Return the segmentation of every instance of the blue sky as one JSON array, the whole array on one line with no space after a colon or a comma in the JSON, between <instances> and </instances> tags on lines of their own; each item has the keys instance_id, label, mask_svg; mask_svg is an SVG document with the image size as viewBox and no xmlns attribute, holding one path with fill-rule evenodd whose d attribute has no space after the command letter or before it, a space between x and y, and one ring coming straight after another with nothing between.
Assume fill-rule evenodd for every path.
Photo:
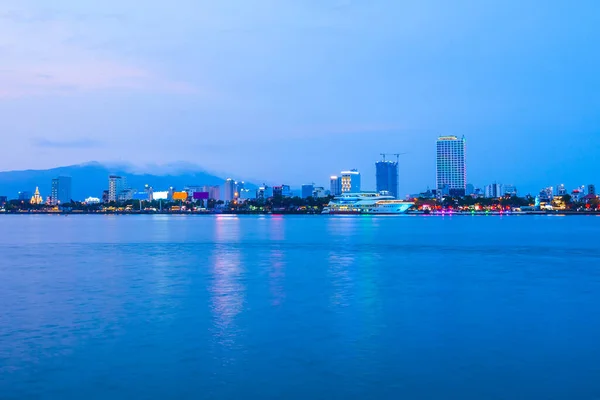
<instances>
[{"instance_id":1,"label":"blue sky","mask_svg":"<svg viewBox=\"0 0 600 400\"><path fill-rule=\"evenodd\" d=\"M401 160L401 192L414 192L434 184L435 140L438 135L466 135L469 181L479 185L496 182L513 183L527 192L563 182L570 186L600 182L597 158L600 148L600 15L596 1L528 1L384 1L320 0L292 1L258 0L199 1L195 0L155 1L3 0L0 15L0 170L43 168L95 160L126 162L137 165L193 162L209 170L242 179L297 185L310 181L326 185L328 176L348 167L361 169L365 186L374 186L374 164L380 153L408 152Z\"/></svg>"}]
</instances>

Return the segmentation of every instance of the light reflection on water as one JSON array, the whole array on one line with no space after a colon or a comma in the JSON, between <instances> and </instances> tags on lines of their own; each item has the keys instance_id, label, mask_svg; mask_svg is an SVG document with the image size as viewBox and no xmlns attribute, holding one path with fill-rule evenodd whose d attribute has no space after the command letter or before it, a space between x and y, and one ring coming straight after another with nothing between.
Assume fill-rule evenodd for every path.
<instances>
[{"instance_id":1,"label":"light reflection on water","mask_svg":"<svg viewBox=\"0 0 600 400\"><path fill-rule=\"evenodd\" d=\"M239 250L240 233L239 218L221 217L216 220L215 233L215 245L212 252L210 288L213 318L214 339L220 344L227 347L235 346L237 337L240 333L240 329L236 324L235 318L243 310L245 293L244 274L241 262L241 254Z\"/></svg>"}]
</instances>

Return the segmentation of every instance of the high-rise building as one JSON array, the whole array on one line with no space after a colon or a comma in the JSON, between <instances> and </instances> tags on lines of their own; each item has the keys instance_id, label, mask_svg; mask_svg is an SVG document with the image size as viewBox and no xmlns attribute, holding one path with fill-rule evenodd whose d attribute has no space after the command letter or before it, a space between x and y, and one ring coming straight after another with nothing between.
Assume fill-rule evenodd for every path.
<instances>
[{"instance_id":1,"label":"high-rise building","mask_svg":"<svg viewBox=\"0 0 600 400\"><path fill-rule=\"evenodd\" d=\"M220 187L218 186L210 186L206 185L202 187L202 191L204 192L208 192L209 194L209 199L216 200L220 200Z\"/></svg>"},{"instance_id":2,"label":"high-rise building","mask_svg":"<svg viewBox=\"0 0 600 400\"><path fill-rule=\"evenodd\" d=\"M341 186L341 177L335 176L331 176L330 179L330 194L333 196L337 196L341 194L342 193Z\"/></svg>"},{"instance_id":3,"label":"high-rise building","mask_svg":"<svg viewBox=\"0 0 600 400\"><path fill-rule=\"evenodd\" d=\"M564 184L560 184L557 186L557 190L556 192L557 196L563 196L568 194L568 192Z\"/></svg>"},{"instance_id":4,"label":"high-rise building","mask_svg":"<svg viewBox=\"0 0 600 400\"><path fill-rule=\"evenodd\" d=\"M108 202L114 202L118 201L119 194L127 188L126 179L127 178L115 175L109 175L109 187Z\"/></svg>"},{"instance_id":5,"label":"high-rise building","mask_svg":"<svg viewBox=\"0 0 600 400\"><path fill-rule=\"evenodd\" d=\"M588 192L588 195L596 196L596 192L595 185L593 184L589 184L587 188Z\"/></svg>"},{"instance_id":6,"label":"high-rise building","mask_svg":"<svg viewBox=\"0 0 600 400\"><path fill-rule=\"evenodd\" d=\"M517 194L517 189L515 185L509 184L508 185L504 185L503 190L503 195L506 196L516 196Z\"/></svg>"},{"instance_id":7,"label":"high-rise building","mask_svg":"<svg viewBox=\"0 0 600 400\"><path fill-rule=\"evenodd\" d=\"M398 189L398 162L388 161L383 160L376 163L376 188L377 192L382 192L384 191L397 198L399 194Z\"/></svg>"},{"instance_id":8,"label":"high-rise building","mask_svg":"<svg viewBox=\"0 0 600 400\"><path fill-rule=\"evenodd\" d=\"M353 169L348 171L341 171L341 193L359 193L361 189L361 178L360 173L357 169Z\"/></svg>"},{"instance_id":9,"label":"high-rise building","mask_svg":"<svg viewBox=\"0 0 600 400\"><path fill-rule=\"evenodd\" d=\"M466 160L465 156L466 150L466 141L464 137L460 138L456 136L440 136L437 141L436 178L436 184L437 192L451 195L452 196L464 196L466 192Z\"/></svg>"},{"instance_id":10,"label":"high-rise building","mask_svg":"<svg viewBox=\"0 0 600 400\"><path fill-rule=\"evenodd\" d=\"M275 186L271 189L273 189L273 197L291 197L292 193L291 189L289 185L282 185L280 186Z\"/></svg>"},{"instance_id":11,"label":"high-rise building","mask_svg":"<svg viewBox=\"0 0 600 400\"><path fill-rule=\"evenodd\" d=\"M241 196L242 191L246 190L245 189L245 184L243 181L239 182L236 181L235 184L234 198L240 198Z\"/></svg>"},{"instance_id":12,"label":"high-rise building","mask_svg":"<svg viewBox=\"0 0 600 400\"><path fill-rule=\"evenodd\" d=\"M225 181L224 188L224 201L228 202L234 200L236 191L236 183L233 179L229 178Z\"/></svg>"},{"instance_id":13,"label":"high-rise building","mask_svg":"<svg viewBox=\"0 0 600 400\"><path fill-rule=\"evenodd\" d=\"M72 181L70 177L60 176L53 179L51 187L51 204L53 205L66 204L71 202L71 189Z\"/></svg>"},{"instance_id":14,"label":"high-rise building","mask_svg":"<svg viewBox=\"0 0 600 400\"><path fill-rule=\"evenodd\" d=\"M256 191L256 198L262 200L267 199L273 197L273 188L263 184L263 186L259 187Z\"/></svg>"},{"instance_id":15,"label":"high-rise building","mask_svg":"<svg viewBox=\"0 0 600 400\"><path fill-rule=\"evenodd\" d=\"M302 198L308 198L313 197L313 193L315 188L314 185L315 184L303 184L301 190Z\"/></svg>"},{"instance_id":16,"label":"high-rise building","mask_svg":"<svg viewBox=\"0 0 600 400\"><path fill-rule=\"evenodd\" d=\"M504 193L504 189L502 184L499 184L495 183L490 185L485 186L485 197L488 198L496 198L503 197Z\"/></svg>"}]
</instances>

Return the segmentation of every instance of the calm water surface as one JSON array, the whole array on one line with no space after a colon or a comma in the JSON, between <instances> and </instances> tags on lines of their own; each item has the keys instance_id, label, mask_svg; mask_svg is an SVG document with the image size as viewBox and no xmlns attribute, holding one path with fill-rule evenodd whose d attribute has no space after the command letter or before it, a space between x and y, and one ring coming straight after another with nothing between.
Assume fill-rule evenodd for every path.
<instances>
[{"instance_id":1,"label":"calm water surface","mask_svg":"<svg viewBox=\"0 0 600 400\"><path fill-rule=\"evenodd\" d=\"M143 399L147 398L232 399L600 399L600 217L402 217L68 216L0 216L0 399Z\"/></svg>"}]
</instances>

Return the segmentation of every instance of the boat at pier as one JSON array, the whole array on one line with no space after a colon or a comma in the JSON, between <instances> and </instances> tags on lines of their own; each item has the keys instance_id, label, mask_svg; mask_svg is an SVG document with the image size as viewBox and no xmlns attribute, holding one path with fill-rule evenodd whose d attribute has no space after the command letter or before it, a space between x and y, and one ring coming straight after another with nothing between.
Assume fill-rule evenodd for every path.
<instances>
[{"instance_id":1,"label":"boat at pier","mask_svg":"<svg viewBox=\"0 0 600 400\"><path fill-rule=\"evenodd\" d=\"M374 192L363 192L359 193L344 193L336 197L323 209L322 214L371 214L375 215L398 214L405 214L414 204L413 202L398 200L391 196Z\"/></svg>"}]
</instances>

